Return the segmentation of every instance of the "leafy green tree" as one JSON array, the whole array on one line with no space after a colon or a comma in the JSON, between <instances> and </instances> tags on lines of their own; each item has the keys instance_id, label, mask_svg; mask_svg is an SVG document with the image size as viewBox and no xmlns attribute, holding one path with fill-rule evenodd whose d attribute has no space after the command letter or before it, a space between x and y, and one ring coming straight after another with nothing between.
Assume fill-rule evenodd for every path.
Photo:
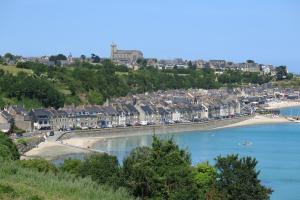
<instances>
[{"instance_id":1,"label":"leafy green tree","mask_svg":"<svg viewBox=\"0 0 300 200\"><path fill-rule=\"evenodd\" d=\"M138 148L132 151L132 153L125 159L123 164L124 178L125 183L134 195L143 198L166 199L198 199L198 192L196 184L194 180L189 153L179 148L172 139L163 142L154 136L152 146L151 148Z\"/></svg>"},{"instance_id":2,"label":"leafy green tree","mask_svg":"<svg viewBox=\"0 0 300 200\"><path fill-rule=\"evenodd\" d=\"M276 67L276 76L277 80L282 80L286 79L288 74L287 69L287 67L285 66L278 66L280 67Z\"/></svg>"},{"instance_id":3,"label":"leafy green tree","mask_svg":"<svg viewBox=\"0 0 300 200\"><path fill-rule=\"evenodd\" d=\"M83 62L84 61L86 60L86 56L85 55L81 55L80 58Z\"/></svg>"},{"instance_id":4,"label":"leafy green tree","mask_svg":"<svg viewBox=\"0 0 300 200\"><path fill-rule=\"evenodd\" d=\"M4 108L6 104L5 101L4 101L2 96L0 96L0 109L3 109Z\"/></svg>"},{"instance_id":5,"label":"leafy green tree","mask_svg":"<svg viewBox=\"0 0 300 200\"><path fill-rule=\"evenodd\" d=\"M31 62L27 61L28 62L18 62L16 66L17 68L32 69L36 75L37 74L39 77L42 73L46 73L48 70L48 66L44 65L45 64L35 62Z\"/></svg>"},{"instance_id":6,"label":"leafy green tree","mask_svg":"<svg viewBox=\"0 0 300 200\"><path fill-rule=\"evenodd\" d=\"M129 188L133 195L142 197L143 198L152 196L154 191L153 185L155 184L153 179L155 175L155 172L150 162L151 162L151 148L147 147L139 147L131 151L130 155L124 160L123 165L123 173L125 184L125 186Z\"/></svg>"},{"instance_id":7,"label":"leafy green tree","mask_svg":"<svg viewBox=\"0 0 300 200\"><path fill-rule=\"evenodd\" d=\"M93 63L100 63L100 57L94 54L91 54L91 58Z\"/></svg>"},{"instance_id":8,"label":"leafy green tree","mask_svg":"<svg viewBox=\"0 0 300 200\"><path fill-rule=\"evenodd\" d=\"M6 53L4 56L5 59L10 60L14 60L15 55L14 57L14 55L10 53Z\"/></svg>"},{"instance_id":9,"label":"leafy green tree","mask_svg":"<svg viewBox=\"0 0 300 200\"><path fill-rule=\"evenodd\" d=\"M215 189L217 171L216 170L213 166L209 165L208 161L203 163L200 163L193 167L194 173L194 178L196 183L199 190L199 199L209 199L206 197L211 196L214 194L215 200L216 196L220 196L220 194L216 195L217 193L217 191L213 192L214 187Z\"/></svg>"},{"instance_id":10,"label":"leafy green tree","mask_svg":"<svg viewBox=\"0 0 300 200\"><path fill-rule=\"evenodd\" d=\"M94 154L87 157L83 162L80 168L80 174L83 178L84 177L90 176L93 180L101 184L106 184L112 186L116 188L119 186L120 182L120 169L117 158L114 156L109 155L105 153L101 154Z\"/></svg>"},{"instance_id":11,"label":"leafy green tree","mask_svg":"<svg viewBox=\"0 0 300 200\"><path fill-rule=\"evenodd\" d=\"M61 171L70 173L76 175L74 176L78 176L82 175L79 173L81 173L81 169L83 162L81 160L73 159L65 159L63 163L60 168Z\"/></svg>"},{"instance_id":12,"label":"leafy green tree","mask_svg":"<svg viewBox=\"0 0 300 200\"><path fill-rule=\"evenodd\" d=\"M100 105L98 104L103 104L105 100L104 99L101 93L96 91L90 91L88 95L88 97L89 103L93 104L97 104Z\"/></svg>"},{"instance_id":13,"label":"leafy green tree","mask_svg":"<svg viewBox=\"0 0 300 200\"><path fill-rule=\"evenodd\" d=\"M253 199L262 200L266 200L270 199L270 197L272 190L262 185L258 177L259 175L259 171L256 171L256 167L257 163L256 159L250 158L252 157L247 157L239 158L238 155L230 155L226 157L220 156L216 158L216 162L215 167L217 170L217 180L216 185L218 190L222 192L224 195L223 199L230 200L237 200L235 199L244 200L255 200Z\"/></svg>"},{"instance_id":14,"label":"leafy green tree","mask_svg":"<svg viewBox=\"0 0 300 200\"><path fill-rule=\"evenodd\" d=\"M16 146L8 136L1 132L0 133L0 158L5 159L14 160L18 160L20 157L20 155Z\"/></svg>"},{"instance_id":15,"label":"leafy green tree","mask_svg":"<svg viewBox=\"0 0 300 200\"><path fill-rule=\"evenodd\" d=\"M245 62L250 63L255 63L255 61L253 60L248 60Z\"/></svg>"}]
</instances>

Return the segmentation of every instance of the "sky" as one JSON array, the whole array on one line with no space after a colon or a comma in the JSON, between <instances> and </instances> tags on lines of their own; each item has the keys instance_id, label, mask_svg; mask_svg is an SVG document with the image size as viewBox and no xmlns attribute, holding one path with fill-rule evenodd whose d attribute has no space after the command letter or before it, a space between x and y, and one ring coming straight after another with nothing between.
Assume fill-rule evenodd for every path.
<instances>
[{"instance_id":1,"label":"sky","mask_svg":"<svg viewBox=\"0 0 300 200\"><path fill-rule=\"evenodd\" d=\"M300 73L300 0L295 0L0 0L0 55L10 52L14 54L26 56L35 56L50 55L62 53L67 55L71 52L73 56L88 55L94 53L102 57L109 57L111 42L117 43L119 49L136 49L141 50L146 58L157 58L164 59L181 58L189 60L201 59L205 60L216 59L223 59L235 62L242 62L248 59L252 59L259 63L278 65L287 65L290 71Z\"/></svg>"}]
</instances>

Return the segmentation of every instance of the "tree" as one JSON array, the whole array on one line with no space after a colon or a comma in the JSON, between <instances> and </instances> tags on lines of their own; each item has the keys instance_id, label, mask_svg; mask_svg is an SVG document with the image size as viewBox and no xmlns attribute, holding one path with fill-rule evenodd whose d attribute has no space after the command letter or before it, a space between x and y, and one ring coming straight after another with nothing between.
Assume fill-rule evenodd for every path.
<instances>
[{"instance_id":1,"label":"tree","mask_svg":"<svg viewBox=\"0 0 300 200\"><path fill-rule=\"evenodd\" d=\"M82 61L85 61L86 60L86 56L85 55L81 55L80 57Z\"/></svg>"},{"instance_id":2,"label":"tree","mask_svg":"<svg viewBox=\"0 0 300 200\"><path fill-rule=\"evenodd\" d=\"M250 63L255 63L255 61L253 60L248 60L245 62Z\"/></svg>"},{"instance_id":3,"label":"tree","mask_svg":"<svg viewBox=\"0 0 300 200\"><path fill-rule=\"evenodd\" d=\"M10 53L6 53L4 56L5 59L10 60L14 60L14 55Z\"/></svg>"},{"instance_id":4,"label":"tree","mask_svg":"<svg viewBox=\"0 0 300 200\"><path fill-rule=\"evenodd\" d=\"M20 155L16 146L8 136L1 132L0 133L0 158L5 159L14 160L18 160L20 157Z\"/></svg>"},{"instance_id":5,"label":"tree","mask_svg":"<svg viewBox=\"0 0 300 200\"><path fill-rule=\"evenodd\" d=\"M4 102L6 101L4 101L2 96L0 96L0 109L3 109L4 108L6 103Z\"/></svg>"},{"instance_id":6,"label":"tree","mask_svg":"<svg viewBox=\"0 0 300 200\"><path fill-rule=\"evenodd\" d=\"M117 158L114 156L109 155L109 154L104 153L102 154L94 154L87 157L85 159L82 164L80 168L80 174L83 178L84 177L90 176L93 180L101 184L107 184L111 186L118 187L120 183L120 169Z\"/></svg>"},{"instance_id":7,"label":"tree","mask_svg":"<svg viewBox=\"0 0 300 200\"><path fill-rule=\"evenodd\" d=\"M193 167L194 173L194 178L196 183L199 190L199 199L212 199L214 200L221 199L221 193L217 191L215 187L216 181L216 177L217 173L216 169L207 162L203 162L205 163L200 163Z\"/></svg>"},{"instance_id":8,"label":"tree","mask_svg":"<svg viewBox=\"0 0 300 200\"><path fill-rule=\"evenodd\" d=\"M138 58L136 62L138 64L142 67L148 66L147 65L147 60L142 58Z\"/></svg>"},{"instance_id":9,"label":"tree","mask_svg":"<svg viewBox=\"0 0 300 200\"><path fill-rule=\"evenodd\" d=\"M91 58L93 63L100 63L101 60L100 57L94 54L91 54Z\"/></svg>"},{"instance_id":10,"label":"tree","mask_svg":"<svg viewBox=\"0 0 300 200\"><path fill-rule=\"evenodd\" d=\"M277 80L282 80L287 78L288 73L287 71L287 67L285 66L278 66L280 67L276 67L276 76Z\"/></svg>"},{"instance_id":11,"label":"tree","mask_svg":"<svg viewBox=\"0 0 300 200\"><path fill-rule=\"evenodd\" d=\"M217 170L217 180L216 185L218 190L225 194L224 199L231 200L237 200L235 199L244 200L251 200L255 199L260 200L266 200L270 199L270 195L272 192L272 190L263 186L258 178L259 172L260 171L256 171L257 160L250 157L239 158L238 155L230 155L226 157L220 156L216 158L216 162L215 167Z\"/></svg>"},{"instance_id":12,"label":"tree","mask_svg":"<svg viewBox=\"0 0 300 200\"><path fill-rule=\"evenodd\" d=\"M89 103L97 105L100 105L104 103L104 99L102 94L99 92L95 91L91 91L88 93L88 97Z\"/></svg>"},{"instance_id":13,"label":"tree","mask_svg":"<svg viewBox=\"0 0 300 200\"><path fill-rule=\"evenodd\" d=\"M81 175L80 172L81 172L81 168L83 163L81 160L71 159L66 159L62 165L61 165L60 169L61 171L70 173L76 176L77 177Z\"/></svg>"},{"instance_id":14,"label":"tree","mask_svg":"<svg viewBox=\"0 0 300 200\"><path fill-rule=\"evenodd\" d=\"M123 167L125 184L134 195L142 198L167 199L174 199L181 200L189 199L193 200L198 198L198 191L194 180L189 153L183 150L179 149L178 145L176 145L172 139L165 141L160 140L154 136L152 146L151 148L143 147L145 148L138 148L132 151L130 155L124 160Z\"/></svg>"},{"instance_id":15,"label":"tree","mask_svg":"<svg viewBox=\"0 0 300 200\"><path fill-rule=\"evenodd\" d=\"M62 54L57 54L59 55L53 55L49 57L49 61L52 61L56 64L54 65L59 65L60 63L60 61L67 60L67 57L66 56Z\"/></svg>"}]
</instances>

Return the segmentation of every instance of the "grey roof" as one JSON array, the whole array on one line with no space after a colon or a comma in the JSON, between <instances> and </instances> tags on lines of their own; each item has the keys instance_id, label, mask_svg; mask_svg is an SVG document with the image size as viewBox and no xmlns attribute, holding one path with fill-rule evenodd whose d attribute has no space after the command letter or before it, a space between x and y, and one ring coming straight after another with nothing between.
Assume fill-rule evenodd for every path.
<instances>
[{"instance_id":1,"label":"grey roof","mask_svg":"<svg viewBox=\"0 0 300 200\"><path fill-rule=\"evenodd\" d=\"M8 113L7 111L3 110L3 112L2 110L0 114L9 122L13 120L13 116Z\"/></svg>"},{"instance_id":2,"label":"grey roof","mask_svg":"<svg viewBox=\"0 0 300 200\"><path fill-rule=\"evenodd\" d=\"M23 114L27 113L27 112L23 106L18 105L14 105L10 107L12 107L12 109L14 109L17 114Z\"/></svg>"},{"instance_id":3,"label":"grey roof","mask_svg":"<svg viewBox=\"0 0 300 200\"><path fill-rule=\"evenodd\" d=\"M133 114L139 114L138 110L131 104L127 104L125 105L129 112Z\"/></svg>"},{"instance_id":4,"label":"grey roof","mask_svg":"<svg viewBox=\"0 0 300 200\"><path fill-rule=\"evenodd\" d=\"M103 107L104 109L104 114L112 116L117 116L118 114L118 112L111 106L106 106L108 107Z\"/></svg>"},{"instance_id":5,"label":"grey roof","mask_svg":"<svg viewBox=\"0 0 300 200\"><path fill-rule=\"evenodd\" d=\"M148 105L143 105L145 106L141 106L141 108L146 114L150 115L155 114L155 111Z\"/></svg>"},{"instance_id":6,"label":"grey roof","mask_svg":"<svg viewBox=\"0 0 300 200\"><path fill-rule=\"evenodd\" d=\"M53 115L54 114L45 109L32 109L30 113L30 116L32 116L34 120L38 120L43 119L43 120L51 118Z\"/></svg>"}]
</instances>

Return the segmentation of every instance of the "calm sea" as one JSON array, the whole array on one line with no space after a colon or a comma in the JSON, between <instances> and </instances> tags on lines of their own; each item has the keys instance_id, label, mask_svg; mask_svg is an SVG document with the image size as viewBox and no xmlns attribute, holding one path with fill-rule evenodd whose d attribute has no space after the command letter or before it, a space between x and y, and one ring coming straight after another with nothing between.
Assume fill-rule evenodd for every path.
<instances>
[{"instance_id":1,"label":"calm sea","mask_svg":"<svg viewBox=\"0 0 300 200\"><path fill-rule=\"evenodd\" d=\"M264 185L270 186L274 191L271 200L300 200L300 124L279 124L277 125L262 125L234 128L223 129L203 132L185 132L178 134L173 134L163 135L159 137L166 138L173 137L180 147L188 150L191 154L193 165L199 162L208 161L214 164L214 158L220 155L224 156L228 154L237 153L242 156L254 156L258 161L258 168L261 172L260 177ZM117 156L121 162L133 148L140 146L150 146L152 141L152 136L135 136L133 137L125 138L109 139L103 142L99 142L94 148L106 151ZM282 109L282 113L289 115L296 115L300 114L300 107L292 108ZM252 145L242 145L247 143Z\"/></svg>"}]
</instances>

